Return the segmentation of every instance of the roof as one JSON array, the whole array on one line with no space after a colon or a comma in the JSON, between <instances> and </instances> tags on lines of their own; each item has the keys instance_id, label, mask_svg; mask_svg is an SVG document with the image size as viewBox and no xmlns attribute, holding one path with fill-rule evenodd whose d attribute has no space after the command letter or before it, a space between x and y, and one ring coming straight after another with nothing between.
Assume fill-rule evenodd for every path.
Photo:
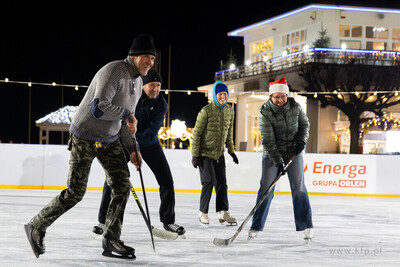
<instances>
[{"instance_id":1,"label":"roof","mask_svg":"<svg viewBox=\"0 0 400 267\"><path fill-rule=\"evenodd\" d=\"M64 124L70 124L75 113L77 109L77 106L65 106L55 111L36 121L36 124Z\"/></svg>"},{"instance_id":2,"label":"roof","mask_svg":"<svg viewBox=\"0 0 400 267\"><path fill-rule=\"evenodd\" d=\"M293 15L307 10L314 9L321 9L336 10L347 11L366 12L383 13L400 14L400 10L394 9L383 8L373 7L367 7L345 6L334 5L316 4L311 4L306 6L293 10L271 18L240 28L230 32L228 32L228 36L243 36L244 32L270 23Z\"/></svg>"}]
</instances>

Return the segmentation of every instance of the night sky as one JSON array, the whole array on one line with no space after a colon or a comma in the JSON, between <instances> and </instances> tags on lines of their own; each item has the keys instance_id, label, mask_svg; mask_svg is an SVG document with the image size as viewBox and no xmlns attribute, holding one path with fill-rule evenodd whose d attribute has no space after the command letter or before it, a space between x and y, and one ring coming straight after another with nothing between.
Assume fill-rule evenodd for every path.
<instances>
[{"instance_id":1,"label":"night sky","mask_svg":"<svg viewBox=\"0 0 400 267\"><path fill-rule=\"evenodd\" d=\"M221 61L225 63L231 50L237 59L238 66L243 64L243 40L239 37L227 37L228 32L311 3L319 3L347 5L376 6L373 1L239 1L199 1L198 4L191 1L171 4L172 1L162 1L161 5L154 1L96 1L89 7L86 1L27 1L10 1L0 3L0 80L27 81L49 83L88 85L98 69L111 61L125 58L135 36L141 33L147 33L154 36L156 48L161 56L161 74L164 82L163 89L167 89L168 81L168 53L171 46L171 69L170 90L195 90L199 86L214 83L214 72L220 70ZM1 142L28 143L29 95L28 85L9 84L0 83L1 104L0 109L1 114L0 121L1 125L0 138ZM77 91L72 88L63 87L64 94L62 99L62 87L35 86L31 87L31 143L39 143L39 130L34 124L36 120L59 108L63 105L79 105L85 91L84 87ZM193 127L198 111L208 102L202 93L189 95L177 93L171 95L171 119L185 120L188 127ZM399 1L378 1L379 7L400 8ZM51 143L60 143L60 137L51 134Z\"/></svg>"}]
</instances>

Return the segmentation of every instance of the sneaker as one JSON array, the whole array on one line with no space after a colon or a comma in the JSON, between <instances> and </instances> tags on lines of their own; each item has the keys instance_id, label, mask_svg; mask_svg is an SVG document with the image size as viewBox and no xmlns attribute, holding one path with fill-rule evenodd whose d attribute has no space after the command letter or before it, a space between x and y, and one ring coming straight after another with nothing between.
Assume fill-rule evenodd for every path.
<instances>
[{"instance_id":1,"label":"sneaker","mask_svg":"<svg viewBox=\"0 0 400 267\"><path fill-rule=\"evenodd\" d=\"M209 223L209 218L207 213L200 212L199 215L199 221L203 224L204 224L208 225Z\"/></svg>"},{"instance_id":2,"label":"sneaker","mask_svg":"<svg viewBox=\"0 0 400 267\"><path fill-rule=\"evenodd\" d=\"M227 223L232 225L234 224L237 224L237 222L236 218L232 217L228 211L219 211L218 214L218 218L220 223L228 222Z\"/></svg>"},{"instance_id":3,"label":"sneaker","mask_svg":"<svg viewBox=\"0 0 400 267\"><path fill-rule=\"evenodd\" d=\"M33 227L33 222L31 219L31 221L24 225L25 231L34 254L38 259L40 255L45 253L45 249L44 240L45 234L44 232L40 232Z\"/></svg>"},{"instance_id":4,"label":"sneaker","mask_svg":"<svg viewBox=\"0 0 400 267\"><path fill-rule=\"evenodd\" d=\"M97 224L99 225L93 227L92 232L98 235L102 235L104 231L104 226L106 226L102 223Z\"/></svg>"},{"instance_id":5,"label":"sneaker","mask_svg":"<svg viewBox=\"0 0 400 267\"><path fill-rule=\"evenodd\" d=\"M312 239L314 235L314 231L313 228L308 228L304 230L303 233L303 239L306 240L310 240Z\"/></svg>"},{"instance_id":6,"label":"sneaker","mask_svg":"<svg viewBox=\"0 0 400 267\"><path fill-rule=\"evenodd\" d=\"M123 258L134 259L136 258L135 253L135 249L131 247L125 245L123 241L106 238L103 238L102 244L103 250L104 250L102 254L103 256L112 257Z\"/></svg>"},{"instance_id":7,"label":"sneaker","mask_svg":"<svg viewBox=\"0 0 400 267\"><path fill-rule=\"evenodd\" d=\"M173 223L172 224L168 224L164 223L163 226L164 224L164 229L168 231L177 233L178 235L182 235L186 232L183 226Z\"/></svg>"},{"instance_id":8,"label":"sneaker","mask_svg":"<svg viewBox=\"0 0 400 267\"><path fill-rule=\"evenodd\" d=\"M248 233L248 239L246 240L252 240L256 238L259 232L258 230L250 229Z\"/></svg>"}]
</instances>

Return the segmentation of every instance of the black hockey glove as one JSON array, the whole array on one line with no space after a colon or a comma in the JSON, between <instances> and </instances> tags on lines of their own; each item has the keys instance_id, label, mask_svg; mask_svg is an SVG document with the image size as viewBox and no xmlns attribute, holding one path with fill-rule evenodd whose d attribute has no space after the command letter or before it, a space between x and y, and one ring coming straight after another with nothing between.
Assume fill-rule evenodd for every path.
<instances>
[{"instance_id":1,"label":"black hockey glove","mask_svg":"<svg viewBox=\"0 0 400 267\"><path fill-rule=\"evenodd\" d=\"M298 155L303 151L305 147L305 143L301 141L298 141L296 144L295 151L296 155Z\"/></svg>"},{"instance_id":2,"label":"black hockey glove","mask_svg":"<svg viewBox=\"0 0 400 267\"><path fill-rule=\"evenodd\" d=\"M235 164L239 164L239 161L235 153L231 153L233 154L230 154L233 159L233 160Z\"/></svg>"},{"instance_id":3,"label":"black hockey glove","mask_svg":"<svg viewBox=\"0 0 400 267\"><path fill-rule=\"evenodd\" d=\"M276 164L277 169L278 167L278 176L279 174L280 172L282 176L283 175L286 173L286 172L284 168L284 164L282 163L277 163L279 164Z\"/></svg>"},{"instance_id":4,"label":"black hockey glove","mask_svg":"<svg viewBox=\"0 0 400 267\"><path fill-rule=\"evenodd\" d=\"M192 160L192 164L194 168L197 168L198 166L198 157L193 157Z\"/></svg>"}]
</instances>

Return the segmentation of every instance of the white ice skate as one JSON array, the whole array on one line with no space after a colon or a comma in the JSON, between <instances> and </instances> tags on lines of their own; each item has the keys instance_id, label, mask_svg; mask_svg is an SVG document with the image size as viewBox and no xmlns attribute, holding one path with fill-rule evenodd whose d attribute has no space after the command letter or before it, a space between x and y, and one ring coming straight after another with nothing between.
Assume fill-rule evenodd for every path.
<instances>
[{"instance_id":1,"label":"white ice skate","mask_svg":"<svg viewBox=\"0 0 400 267\"><path fill-rule=\"evenodd\" d=\"M219 211L218 213L218 217L219 221L221 224L225 222L226 222L230 225L237 225L237 221L236 218L232 217L228 211Z\"/></svg>"},{"instance_id":2,"label":"white ice skate","mask_svg":"<svg viewBox=\"0 0 400 267\"><path fill-rule=\"evenodd\" d=\"M204 226L208 226L209 224L209 218L207 213L200 212L199 215L199 219L200 223Z\"/></svg>"},{"instance_id":3,"label":"white ice skate","mask_svg":"<svg viewBox=\"0 0 400 267\"><path fill-rule=\"evenodd\" d=\"M303 238L307 243L312 241L314 235L314 231L313 228L308 228L304 230L303 233Z\"/></svg>"},{"instance_id":4,"label":"white ice skate","mask_svg":"<svg viewBox=\"0 0 400 267\"><path fill-rule=\"evenodd\" d=\"M248 233L248 238L247 240L249 241L254 240L257 236L259 232L258 230L250 229Z\"/></svg>"}]
</instances>

